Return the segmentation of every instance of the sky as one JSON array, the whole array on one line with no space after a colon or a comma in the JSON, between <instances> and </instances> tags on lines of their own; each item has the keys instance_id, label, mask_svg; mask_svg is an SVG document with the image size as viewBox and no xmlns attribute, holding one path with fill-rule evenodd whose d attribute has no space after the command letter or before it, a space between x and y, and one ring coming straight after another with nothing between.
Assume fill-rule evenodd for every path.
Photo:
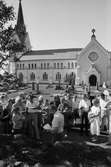
<instances>
[{"instance_id":1,"label":"sky","mask_svg":"<svg viewBox=\"0 0 111 167\"><path fill-rule=\"evenodd\" d=\"M34 50L55 49L59 48L63 49L64 48L84 48L90 41L92 33L91 32L92 28L96 29L95 35L96 33L96 38L101 44L104 47L110 51L111 51L111 0L22 0L22 5L25 23L30 39L33 51ZM7 4L13 6L14 8L16 19L17 17L19 1L20 0L4 0Z\"/></svg>"}]
</instances>

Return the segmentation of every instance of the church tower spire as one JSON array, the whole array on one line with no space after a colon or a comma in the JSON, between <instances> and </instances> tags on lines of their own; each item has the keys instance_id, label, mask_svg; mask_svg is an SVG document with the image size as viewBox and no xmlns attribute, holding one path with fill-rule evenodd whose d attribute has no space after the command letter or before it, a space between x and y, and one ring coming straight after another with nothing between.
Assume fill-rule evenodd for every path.
<instances>
[{"instance_id":1,"label":"church tower spire","mask_svg":"<svg viewBox=\"0 0 111 167\"><path fill-rule=\"evenodd\" d=\"M24 42L26 35L26 28L24 23L24 19L22 7L21 0L19 0L19 4L18 13L17 23L15 28L21 42L24 43Z\"/></svg>"},{"instance_id":2,"label":"church tower spire","mask_svg":"<svg viewBox=\"0 0 111 167\"><path fill-rule=\"evenodd\" d=\"M15 24L15 33L16 37L15 37L17 40L18 41L23 45L24 45L25 49L27 50L31 50L31 47L29 35L27 31L26 30L26 25L25 27L23 12L21 0L19 0L18 14L16 26Z\"/></svg>"},{"instance_id":3,"label":"church tower spire","mask_svg":"<svg viewBox=\"0 0 111 167\"><path fill-rule=\"evenodd\" d=\"M18 29L22 28L20 27L25 28L24 19L22 7L21 0L19 0L19 7L18 12L17 25L16 24L17 29Z\"/></svg>"}]
</instances>

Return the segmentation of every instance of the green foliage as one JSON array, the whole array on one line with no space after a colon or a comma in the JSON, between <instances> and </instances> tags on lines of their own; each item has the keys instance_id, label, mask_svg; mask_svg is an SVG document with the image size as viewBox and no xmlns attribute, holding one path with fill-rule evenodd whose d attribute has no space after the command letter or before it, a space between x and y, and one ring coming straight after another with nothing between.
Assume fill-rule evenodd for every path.
<instances>
[{"instance_id":1,"label":"green foliage","mask_svg":"<svg viewBox=\"0 0 111 167\"><path fill-rule=\"evenodd\" d=\"M15 18L14 13L14 8L11 6L7 6L5 2L0 0L0 44L1 48L0 46L1 51L5 52L6 50L7 52L7 48L10 38L10 37L14 30L12 27L12 22L13 22Z\"/></svg>"},{"instance_id":2,"label":"green foliage","mask_svg":"<svg viewBox=\"0 0 111 167\"><path fill-rule=\"evenodd\" d=\"M1 85L0 90L1 92L1 88L2 86L2 90L8 91L8 90L12 89L16 89L22 86L27 86L25 85L24 85L22 81L18 78L17 79L16 75L8 73L9 72L6 72L2 75L0 75L0 87Z\"/></svg>"},{"instance_id":3,"label":"green foliage","mask_svg":"<svg viewBox=\"0 0 111 167\"><path fill-rule=\"evenodd\" d=\"M0 68L4 69L4 65L8 64L7 63L6 60L8 60L10 56L13 56L14 54L14 53L23 51L25 48L24 44L20 42L18 42L15 38L14 40L15 31L16 33L16 28L17 27L13 28L12 24L14 24L15 17L14 8L11 6L7 6L7 4L2 0L0 0L0 51L5 53L9 53L7 54L0 54ZM15 57L15 61L18 61L17 57L16 59Z\"/></svg>"}]
</instances>

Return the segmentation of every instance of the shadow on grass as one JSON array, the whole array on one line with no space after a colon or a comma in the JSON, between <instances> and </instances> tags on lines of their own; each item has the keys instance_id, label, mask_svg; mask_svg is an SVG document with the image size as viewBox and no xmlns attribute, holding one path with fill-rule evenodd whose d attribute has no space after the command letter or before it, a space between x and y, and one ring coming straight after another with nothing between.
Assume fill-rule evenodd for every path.
<instances>
[{"instance_id":1,"label":"shadow on grass","mask_svg":"<svg viewBox=\"0 0 111 167\"><path fill-rule=\"evenodd\" d=\"M51 167L59 165L63 166L72 167L70 166L77 167L82 167L91 166L91 167L95 166L97 167L102 166L106 167L111 166L111 148L105 148L101 147L102 143L105 143L106 139L104 137L100 137L96 143L92 142L90 137L86 137L82 136L82 138L79 134L75 133L71 133L67 139L61 142L57 142L54 144L50 144L49 140L44 142L36 141L32 139L30 139L24 136L20 136L16 138L14 138L11 136L1 135L0 138L0 159L1 159L8 162L14 162L18 161L26 163L30 165L31 166L38 163L42 164L42 166L51 166Z\"/></svg>"}]
</instances>

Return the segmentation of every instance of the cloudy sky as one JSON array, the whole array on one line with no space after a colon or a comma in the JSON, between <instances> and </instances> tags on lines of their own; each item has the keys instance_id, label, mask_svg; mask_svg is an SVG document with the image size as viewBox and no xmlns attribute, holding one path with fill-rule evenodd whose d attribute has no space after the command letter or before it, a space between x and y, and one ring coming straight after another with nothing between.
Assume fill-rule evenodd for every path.
<instances>
[{"instance_id":1,"label":"cloudy sky","mask_svg":"<svg viewBox=\"0 0 111 167\"><path fill-rule=\"evenodd\" d=\"M111 50L111 0L22 0L22 4L25 23L27 30L29 33L30 38L32 47L32 49L43 49L66 48L78 48L82 47L82 48L86 46L90 40L91 34L91 29L94 28L96 29L96 37L97 39L106 49ZM18 8L19 0L3 0L9 5L10 5L14 6L16 17L17 17Z\"/></svg>"}]
</instances>

